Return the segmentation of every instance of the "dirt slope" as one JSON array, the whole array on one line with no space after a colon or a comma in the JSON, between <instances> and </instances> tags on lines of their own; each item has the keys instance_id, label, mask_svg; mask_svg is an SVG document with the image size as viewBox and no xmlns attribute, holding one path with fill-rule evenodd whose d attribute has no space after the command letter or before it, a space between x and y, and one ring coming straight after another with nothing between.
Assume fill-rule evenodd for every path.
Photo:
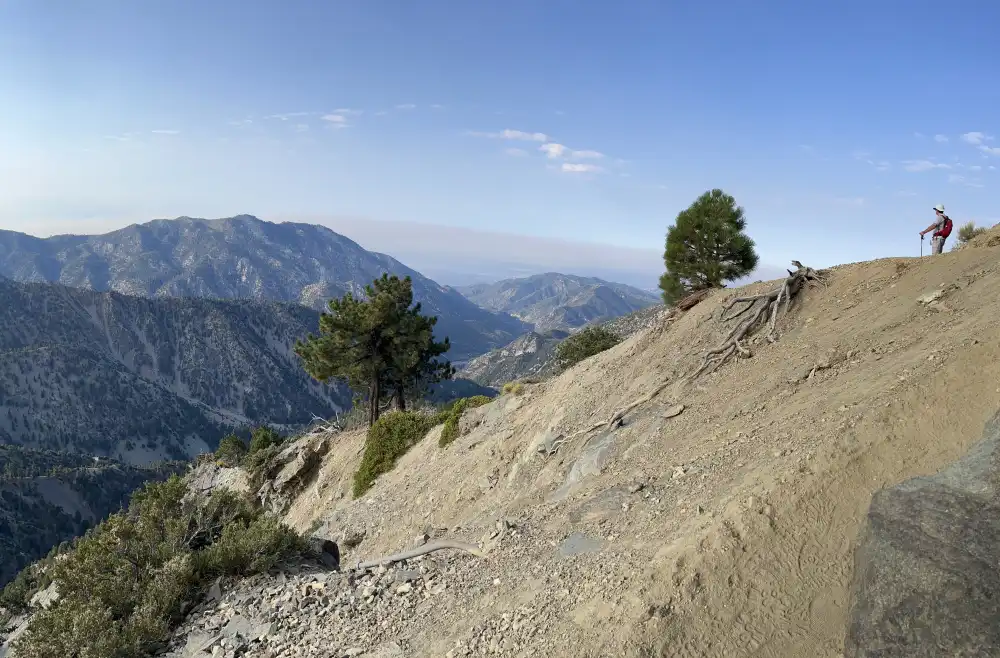
<instances>
[{"instance_id":1,"label":"dirt slope","mask_svg":"<svg viewBox=\"0 0 1000 658\"><path fill-rule=\"evenodd\" d=\"M842 650L854 540L873 491L919 474L931 473L962 454L1000 403L1000 233L993 231L968 248L931 258L889 259L832 268L828 287L804 290L799 304L779 322L780 340L750 344L754 357L729 363L687 386L681 380L727 332L716 316L733 291L720 291L665 328L652 328L518 397L507 396L466 414L470 431L445 450L438 447L436 429L359 501L349 499L350 478L363 448L363 435L345 434L289 512L288 520L302 530L315 527L332 536L365 533L357 549L344 549L344 563L402 550L423 533L483 542L486 558L457 555L442 559L447 588L420 602L413 620L394 627L407 656L453 655L668 656L838 656ZM609 416L666 380L672 383L660 395L626 415L623 427L569 439L550 457L538 449ZM513 614L532 628L527 635L502 630ZM923 304L917 298L946 286L938 300ZM740 288L740 293L768 290L772 282ZM683 403L682 414L666 419L663 411Z\"/></svg>"}]
</instances>

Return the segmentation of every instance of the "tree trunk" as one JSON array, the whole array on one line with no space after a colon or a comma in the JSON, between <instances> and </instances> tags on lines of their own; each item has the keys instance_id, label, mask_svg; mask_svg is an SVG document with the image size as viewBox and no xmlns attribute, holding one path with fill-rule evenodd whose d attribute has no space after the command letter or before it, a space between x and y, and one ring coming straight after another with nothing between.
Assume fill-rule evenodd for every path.
<instances>
[{"instance_id":1,"label":"tree trunk","mask_svg":"<svg viewBox=\"0 0 1000 658\"><path fill-rule=\"evenodd\" d=\"M380 396L379 377L375 375L369 388L369 426L372 426L379 419Z\"/></svg>"},{"instance_id":2,"label":"tree trunk","mask_svg":"<svg viewBox=\"0 0 1000 658\"><path fill-rule=\"evenodd\" d=\"M395 397L396 410L400 411L406 411L406 407L404 389L402 386L397 386L394 397Z\"/></svg>"}]
</instances>

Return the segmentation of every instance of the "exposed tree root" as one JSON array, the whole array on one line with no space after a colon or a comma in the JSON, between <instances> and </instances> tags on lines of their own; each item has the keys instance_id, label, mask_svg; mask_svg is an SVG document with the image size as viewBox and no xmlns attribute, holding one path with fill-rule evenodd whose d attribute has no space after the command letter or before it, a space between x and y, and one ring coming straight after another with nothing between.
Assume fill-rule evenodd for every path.
<instances>
[{"instance_id":1,"label":"exposed tree root","mask_svg":"<svg viewBox=\"0 0 1000 658\"><path fill-rule=\"evenodd\" d=\"M464 551L478 557L483 557L484 553L479 546L454 540L440 540L427 543L411 549L387 556L364 562L360 562L352 569L356 571L363 571L380 566L387 565L438 551L444 549L456 549Z\"/></svg>"},{"instance_id":2,"label":"exposed tree root","mask_svg":"<svg viewBox=\"0 0 1000 658\"><path fill-rule=\"evenodd\" d=\"M720 321L724 322L744 316L744 319L735 326L720 345L706 352L703 363L688 379L693 380L705 372L712 372L735 354L745 358L752 356L750 351L743 343L754 330L763 324L768 324L768 329L765 338L772 343L777 339L775 328L779 310L783 301L785 314L789 311L792 302L802 287L812 282L826 286L824 273L803 265L794 259L791 263L798 268L794 271L788 270L789 275L777 289L764 294L742 297L735 297L728 302L721 314ZM746 304L733 315L726 316L736 304Z\"/></svg>"}]
</instances>

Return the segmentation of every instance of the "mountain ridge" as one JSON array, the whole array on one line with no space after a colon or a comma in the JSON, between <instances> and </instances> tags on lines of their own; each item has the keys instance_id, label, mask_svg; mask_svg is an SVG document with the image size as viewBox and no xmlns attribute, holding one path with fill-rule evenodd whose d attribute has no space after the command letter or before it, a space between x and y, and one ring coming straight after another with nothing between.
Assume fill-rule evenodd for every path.
<instances>
[{"instance_id":1,"label":"mountain ridge","mask_svg":"<svg viewBox=\"0 0 1000 658\"><path fill-rule=\"evenodd\" d=\"M289 428L305 425L315 416L328 417L350 405L350 394L342 383L322 384L309 377L292 351L294 341L318 329L319 313L298 304L170 297L155 299L41 283L20 283L0 277L0 442L28 447L109 456L140 464L164 458L183 459L210 450L223 434L236 427L267 423Z\"/></svg>"},{"instance_id":2,"label":"mountain ridge","mask_svg":"<svg viewBox=\"0 0 1000 658\"><path fill-rule=\"evenodd\" d=\"M157 219L98 235L60 235L43 238L0 229L0 275L22 282L50 282L81 288L149 297L194 297L265 300L299 303L321 312L329 299L348 293L361 294L365 286L386 272L412 278L415 298L426 313L439 316L438 333L451 339L450 359L457 364L509 342L532 327L508 314L488 311L471 302L452 287L443 286L385 254L367 251L354 241L323 226L291 222L272 223L247 214L217 219L189 218Z\"/></svg>"},{"instance_id":3,"label":"mountain ridge","mask_svg":"<svg viewBox=\"0 0 1000 658\"><path fill-rule=\"evenodd\" d=\"M534 331L542 333L553 330L574 330L588 324L606 321L660 303L659 295L624 284L610 282L599 278L551 272L525 277L506 279L489 284L478 284L455 288L477 305L489 310L508 313L533 325Z\"/></svg>"}]
</instances>

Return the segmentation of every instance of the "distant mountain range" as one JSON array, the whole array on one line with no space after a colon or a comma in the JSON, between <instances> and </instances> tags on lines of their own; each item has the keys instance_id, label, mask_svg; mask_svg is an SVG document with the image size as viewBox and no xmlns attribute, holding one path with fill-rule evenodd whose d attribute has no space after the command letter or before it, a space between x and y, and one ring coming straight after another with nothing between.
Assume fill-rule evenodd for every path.
<instances>
[{"instance_id":1,"label":"distant mountain range","mask_svg":"<svg viewBox=\"0 0 1000 658\"><path fill-rule=\"evenodd\" d=\"M0 275L22 282L55 282L74 287L151 297L196 297L297 302L317 310L325 310L326 302L349 291L356 293L384 272L413 278L414 293L425 312L439 316L438 334L450 337L452 348L447 357L459 365L532 329L531 325L506 313L482 309L454 289L440 285L386 255L370 252L351 240L319 225L292 223L269 223L246 214L237 217L209 220L184 217L172 220L156 220L100 235L86 236L61 235L42 239L18 232L0 231Z\"/></svg>"},{"instance_id":2,"label":"distant mountain range","mask_svg":"<svg viewBox=\"0 0 1000 658\"><path fill-rule=\"evenodd\" d=\"M558 344L571 334L560 329L547 332L533 332L520 337L506 346L493 350L470 361L458 375L494 389L501 388L505 383L528 378L545 378L557 373L555 357ZM598 324L624 339L639 331L665 321L672 311L660 304L647 307L626 315Z\"/></svg>"},{"instance_id":3,"label":"distant mountain range","mask_svg":"<svg viewBox=\"0 0 1000 658\"><path fill-rule=\"evenodd\" d=\"M183 459L214 448L220 438L234 427L268 422L288 427L306 424L315 416L326 418L351 404L346 386L319 384L306 373L292 349L295 340L318 330L319 313L297 304L188 298L145 298L38 283L19 283L0 277L0 444L116 457L132 463L146 463L164 458Z\"/></svg>"},{"instance_id":4,"label":"distant mountain range","mask_svg":"<svg viewBox=\"0 0 1000 658\"><path fill-rule=\"evenodd\" d=\"M621 284L608 282L601 279L554 273L547 273L523 278L508 279L489 284L479 284L457 288L460 292L477 305L495 312L508 313L533 326L535 332L542 333L554 330L573 330L588 324L604 322L662 302L656 293Z\"/></svg>"},{"instance_id":5,"label":"distant mountain range","mask_svg":"<svg viewBox=\"0 0 1000 658\"><path fill-rule=\"evenodd\" d=\"M556 373L555 350L559 343L572 334L561 330L553 330L545 333L530 332L516 339L506 346L493 350L470 361L461 372L460 375L486 386L500 388L506 383L527 378L544 378Z\"/></svg>"}]
</instances>

